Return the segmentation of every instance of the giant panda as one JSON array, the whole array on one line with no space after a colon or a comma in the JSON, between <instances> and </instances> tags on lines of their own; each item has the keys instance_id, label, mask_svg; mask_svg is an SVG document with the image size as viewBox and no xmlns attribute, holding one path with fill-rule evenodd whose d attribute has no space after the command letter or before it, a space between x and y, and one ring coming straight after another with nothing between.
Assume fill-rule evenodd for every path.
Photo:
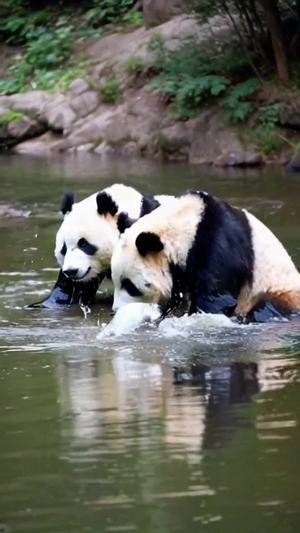
<instances>
[{"instance_id":1,"label":"giant panda","mask_svg":"<svg viewBox=\"0 0 300 533\"><path fill-rule=\"evenodd\" d=\"M155 211L138 220L124 232L114 250L111 263L112 278L114 285L114 312L125 303L140 301L160 303L166 308L174 308L184 301L190 314L199 311L215 313L224 313L230 316L249 317L252 313L257 312L258 320L266 313L274 316L300 309L300 275L284 247L271 231L260 221L247 211L236 208L208 193L197 191L191 191L174 200L171 205L158 207Z\"/></svg>"},{"instance_id":2,"label":"giant panda","mask_svg":"<svg viewBox=\"0 0 300 533\"><path fill-rule=\"evenodd\" d=\"M82 303L86 305L92 302L100 283L104 277L110 275L110 267L111 255L119 237L118 217L121 213L129 220L134 220L150 212L162 203L167 203L171 197L164 195L153 197L142 194L132 187L121 184L115 184L93 194L79 202L75 204L73 193L66 193L62 201L61 210L64 218L56 234L55 257L61 269L56 283L49 297L44 301L32 306L52 307L58 304L69 305L73 303Z\"/></svg>"}]
</instances>

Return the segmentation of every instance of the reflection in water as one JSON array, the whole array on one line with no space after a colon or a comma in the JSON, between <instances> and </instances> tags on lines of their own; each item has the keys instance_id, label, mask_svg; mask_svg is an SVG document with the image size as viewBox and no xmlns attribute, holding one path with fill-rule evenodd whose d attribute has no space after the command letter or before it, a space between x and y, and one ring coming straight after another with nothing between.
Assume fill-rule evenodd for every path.
<instances>
[{"instance_id":1,"label":"reflection in water","mask_svg":"<svg viewBox=\"0 0 300 533\"><path fill-rule=\"evenodd\" d=\"M277 233L300 265L300 215L299 208L300 180L295 176L286 177L266 170L265 174L219 175L214 178L196 168L121 161L110 163L99 158L49 160L25 158L2 158L2 201L23 206L34 214L20 224L1 224L0 294L0 529L18 533L66 533L130 531L140 533L236 533L293 533L299 529L300 464L298 460L300 441L300 350L299 321L261 326L209 325L203 320L165 322L161 329L147 328L119 338L96 340L100 322L109 322L109 307L102 301L85 320L80 309L55 313L24 311L25 305L43 296L53 285L56 274L53 253L53 237L59 224L57 211L62 191L73 188L80 198L119 179L148 193L178 193L191 187L208 190L238 205L248 207Z\"/></svg>"}]
</instances>

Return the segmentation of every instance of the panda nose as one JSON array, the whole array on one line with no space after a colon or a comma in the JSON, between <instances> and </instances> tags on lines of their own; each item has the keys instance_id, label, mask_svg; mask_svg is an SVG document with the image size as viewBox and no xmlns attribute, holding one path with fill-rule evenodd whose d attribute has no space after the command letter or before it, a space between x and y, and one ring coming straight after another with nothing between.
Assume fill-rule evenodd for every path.
<instances>
[{"instance_id":1,"label":"panda nose","mask_svg":"<svg viewBox=\"0 0 300 533\"><path fill-rule=\"evenodd\" d=\"M76 278L77 272L78 274L78 269L68 269L63 271L66 276L72 279Z\"/></svg>"}]
</instances>

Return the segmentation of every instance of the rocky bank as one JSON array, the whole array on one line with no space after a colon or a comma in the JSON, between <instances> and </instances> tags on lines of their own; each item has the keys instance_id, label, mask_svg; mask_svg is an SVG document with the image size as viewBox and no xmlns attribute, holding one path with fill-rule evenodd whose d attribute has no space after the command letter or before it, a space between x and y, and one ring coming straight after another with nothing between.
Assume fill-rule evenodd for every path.
<instances>
[{"instance_id":1,"label":"rocky bank","mask_svg":"<svg viewBox=\"0 0 300 533\"><path fill-rule=\"evenodd\" d=\"M98 154L110 152L126 155L142 155L148 157L161 157L167 160L184 160L193 164L238 165L257 165L265 162L255 144L242 134L241 129L228 126L219 107L204 108L198 117L185 121L170 121L164 102L146 87L143 78L134 80L125 65L130 58L140 58L144 65L152 65L154 58L149 43L158 34L168 49L175 49L183 39L191 36L208 45L213 31L214 38L222 39L230 34L231 29L230 22L220 17L214 17L208 25L199 26L193 18L182 13L154 27L142 27L127 33L113 33L84 44L83 51L91 66L87 79L75 79L65 93L51 93L43 91L35 91L0 97L0 146L20 154L48 155L54 152L92 151ZM116 104L107 104L102 101L98 87L102 80L111 75L118 77L123 86L122 99ZM145 19L149 26L171 16L157 6L157 11L152 0L152 8ZM13 120L1 121L1 117L11 117ZM178 11L183 10L181 1Z\"/></svg>"}]
</instances>

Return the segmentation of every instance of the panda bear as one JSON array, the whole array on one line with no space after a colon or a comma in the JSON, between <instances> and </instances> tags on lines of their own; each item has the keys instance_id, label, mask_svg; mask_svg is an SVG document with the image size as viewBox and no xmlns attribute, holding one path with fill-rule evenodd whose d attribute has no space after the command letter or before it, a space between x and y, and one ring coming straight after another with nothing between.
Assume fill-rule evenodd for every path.
<instances>
[{"instance_id":1,"label":"panda bear","mask_svg":"<svg viewBox=\"0 0 300 533\"><path fill-rule=\"evenodd\" d=\"M163 195L155 197L144 195L132 187L121 184L115 184L84 199L78 203L74 203L74 193L66 193L62 202L61 209L64 219L56 235L55 256L61 269L56 283L49 297L39 304L33 306L51 307L57 304L69 305L73 303L82 303L86 305L92 302L99 286L105 276L110 276L110 263L113 250L119 238L118 217L122 212L127 220L134 220L150 212L162 203L166 203L169 197Z\"/></svg>"},{"instance_id":2,"label":"panda bear","mask_svg":"<svg viewBox=\"0 0 300 533\"><path fill-rule=\"evenodd\" d=\"M190 191L184 195L174 200L171 205L158 207L154 212L137 221L123 234L114 250L111 264L112 278L114 285L114 296L113 311L125 304L136 301L152 302L161 304L166 308L174 309L184 302L185 308L190 313L198 312L223 313L229 316L249 317L261 321L300 309L300 275L284 247L270 230L254 216L245 210L238 209L210 194L198 191Z\"/></svg>"}]
</instances>

